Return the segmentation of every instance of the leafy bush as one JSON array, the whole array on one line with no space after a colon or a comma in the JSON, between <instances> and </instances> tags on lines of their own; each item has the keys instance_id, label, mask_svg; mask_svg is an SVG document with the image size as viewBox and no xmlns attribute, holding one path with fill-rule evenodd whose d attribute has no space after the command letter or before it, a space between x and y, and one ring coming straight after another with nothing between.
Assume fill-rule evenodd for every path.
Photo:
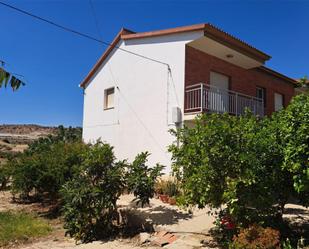
<instances>
[{"instance_id":1,"label":"leafy bush","mask_svg":"<svg viewBox=\"0 0 309 249\"><path fill-rule=\"evenodd\" d=\"M137 200L137 204L141 203L142 206L149 203L149 199L154 197L155 192L155 184L158 177L162 175L161 171L162 171L164 167L158 164L152 168L148 167L146 164L149 153L145 152L137 155L135 159L132 164L128 165L127 178L128 190L133 193Z\"/></svg>"},{"instance_id":2,"label":"leafy bush","mask_svg":"<svg viewBox=\"0 0 309 249\"><path fill-rule=\"evenodd\" d=\"M294 97L292 101L285 111L282 112L280 122L281 120L282 133L283 139L285 143L284 152L284 163L283 167L293 174L293 178L294 186L297 192L304 196L302 199L308 202L304 204L309 204L309 134L309 95L302 94Z\"/></svg>"},{"instance_id":3,"label":"leafy bush","mask_svg":"<svg viewBox=\"0 0 309 249\"><path fill-rule=\"evenodd\" d=\"M157 164L154 168L149 168L146 164L149 153L145 152L137 155L133 163L128 165L127 161L115 161L115 157L113 151L113 147L107 144L98 142L93 145L89 145L87 150L82 155L82 160L80 169L71 180L65 183L61 191L64 202L64 213L66 233L78 240L86 242L106 237L116 232L119 227L119 217L116 203L120 196L126 188L133 193L138 201L143 205L149 202L149 198L152 198L154 194L154 187L157 177L161 175L162 166Z\"/></svg>"},{"instance_id":4,"label":"leafy bush","mask_svg":"<svg viewBox=\"0 0 309 249\"><path fill-rule=\"evenodd\" d=\"M292 175L286 170L282 169L283 157L281 137L278 128L277 117L260 119L248 113L243 116L237 117L226 114L218 114L202 115L195 120L195 126L191 128L186 127L173 132L180 146L174 144L168 149L172 152L173 170L180 182L183 190L183 196L182 201L188 205L197 205L201 208L207 205L217 208L226 204L229 215L234 218L236 223L241 226L246 226L255 222L263 221L278 214L283 208L288 198L293 192Z\"/></svg>"},{"instance_id":5,"label":"leafy bush","mask_svg":"<svg viewBox=\"0 0 309 249\"><path fill-rule=\"evenodd\" d=\"M125 184L124 179L124 161L116 162L113 152L113 147L99 142L92 146L82 155L83 159L81 165L81 171L76 174L72 180L65 183L61 191L65 204L63 209L64 213L66 233L78 240L83 242L87 242L110 235L114 230L114 226L113 222L117 215L117 211L116 202L121 194Z\"/></svg>"},{"instance_id":6,"label":"leafy bush","mask_svg":"<svg viewBox=\"0 0 309 249\"><path fill-rule=\"evenodd\" d=\"M28 199L32 193L45 199L47 193L52 200L61 200L64 205L63 210L65 222L66 233L78 240L85 242L108 236L114 232L119 218L116 203L122 192L127 189L133 193L138 201L145 205L154 194L154 190L157 177L161 175L162 166L158 164L152 168L146 165L149 152L138 154L132 164L122 161L116 162L113 149L110 145L99 142L93 145L85 145L80 138L80 130L73 128L66 129L60 127L57 134L42 138L32 143L26 151L18 157L11 161L10 173L12 180L12 192ZM3 175L8 175L3 173L1 167L0 172L0 182Z\"/></svg>"},{"instance_id":7,"label":"leafy bush","mask_svg":"<svg viewBox=\"0 0 309 249\"><path fill-rule=\"evenodd\" d=\"M283 241L282 246L283 249L293 249L293 245L292 247L291 243L289 239L285 239L287 240Z\"/></svg>"},{"instance_id":8,"label":"leafy bush","mask_svg":"<svg viewBox=\"0 0 309 249\"><path fill-rule=\"evenodd\" d=\"M9 181L11 174L11 166L10 168L11 163L9 162L4 163L6 164L0 165L0 190L1 190L5 189Z\"/></svg>"},{"instance_id":9,"label":"leafy bush","mask_svg":"<svg viewBox=\"0 0 309 249\"><path fill-rule=\"evenodd\" d=\"M11 155L9 159L10 171L10 176L12 180L12 189L13 193L18 193L22 197L29 197L30 192L34 191L35 194L41 195L44 193L48 193L50 197L57 198L59 190L63 183L71 178L76 168L78 168L80 164L80 154L86 149L86 145L82 143L81 136L81 128L64 128L63 126L59 126L56 133L39 139L30 144L27 150L22 153L15 155ZM0 175L4 175L3 171L1 170ZM7 174L5 178L1 179L8 179Z\"/></svg>"},{"instance_id":10,"label":"leafy bush","mask_svg":"<svg viewBox=\"0 0 309 249\"><path fill-rule=\"evenodd\" d=\"M41 148L40 149L26 153L16 159L12 163L12 189L14 193L19 193L23 197L29 197L30 192L34 190L36 194L41 195L44 193L48 193L51 197L58 198L58 193L62 185L72 177L74 173L78 168L81 162L81 155L86 149L86 145L80 142L67 143L61 142L56 142L47 146L43 150L41 146L37 146Z\"/></svg>"},{"instance_id":11,"label":"leafy bush","mask_svg":"<svg viewBox=\"0 0 309 249\"><path fill-rule=\"evenodd\" d=\"M215 226L211 231L216 239L219 243L225 244L232 240L233 236L237 233L239 229L237 227L232 217L226 212L228 210L220 210L214 223L216 225Z\"/></svg>"},{"instance_id":12,"label":"leafy bush","mask_svg":"<svg viewBox=\"0 0 309 249\"><path fill-rule=\"evenodd\" d=\"M53 144L60 142L68 143L81 142L82 140L82 129L77 127L77 128L70 127L65 129L62 125L57 128L56 134L51 134L46 137L42 137L37 140L36 140L30 144L28 149L24 152L27 154L31 154L30 155L37 152L42 152L46 150Z\"/></svg>"},{"instance_id":13,"label":"leafy bush","mask_svg":"<svg viewBox=\"0 0 309 249\"><path fill-rule=\"evenodd\" d=\"M233 238L233 242L231 248L240 249L254 249L258 248L265 249L271 249L280 248L280 232L271 228L264 228L260 226L256 225L253 225L246 229L242 229L238 235Z\"/></svg>"}]
</instances>

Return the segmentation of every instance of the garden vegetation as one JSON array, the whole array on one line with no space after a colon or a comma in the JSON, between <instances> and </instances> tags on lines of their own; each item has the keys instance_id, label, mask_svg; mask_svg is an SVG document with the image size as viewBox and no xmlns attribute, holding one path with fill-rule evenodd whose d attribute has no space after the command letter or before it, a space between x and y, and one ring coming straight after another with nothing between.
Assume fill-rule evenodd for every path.
<instances>
[{"instance_id":1,"label":"garden vegetation","mask_svg":"<svg viewBox=\"0 0 309 249\"><path fill-rule=\"evenodd\" d=\"M229 220L230 229L234 229L234 234L238 232L240 228L246 228L253 224L259 224L265 226L271 226L282 219L285 204L292 198L296 198L300 204L307 206L309 201L309 95L297 95L286 109L274 114L270 117L257 117L248 112L243 116L238 117L226 114L208 114L199 116L196 120L193 128L186 127L172 131L178 142L168 148L172 154L173 164L173 170L181 185L182 193L180 199L183 205L197 205L200 209L207 205L213 208L226 207L224 211L224 217Z\"/></svg>"},{"instance_id":2,"label":"garden vegetation","mask_svg":"<svg viewBox=\"0 0 309 249\"><path fill-rule=\"evenodd\" d=\"M42 138L32 143L26 151L19 156L7 162L1 169L0 179L5 185L10 178L12 193L22 200L49 201L53 203L58 203L64 217L64 226L67 234L79 241L87 242L117 234L120 228L120 218L117 209L117 201L123 192L133 192L137 204L145 205L149 203L149 199L154 196L156 179L160 176L163 166L158 164L152 167L147 166L148 151L137 155L134 161L130 163L125 160L121 161L116 160L112 147L108 144L98 141L94 144L86 144L81 141L81 129L59 127L57 134Z\"/></svg>"},{"instance_id":3,"label":"garden vegetation","mask_svg":"<svg viewBox=\"0 0 309 249\"><path fill-rule=\"evenodd\" d=\"M36 198L37 200L48 199L57 202L61 208L67 234L82 242L87 242L114 235L119 232L121 216L117 209L117 201L122 193L134 193L137 204L147 205L155 193L176 198L179 205L187 206L196 205L200 208L207 206L222 209L218 216L218 227L232 248L248 248L245 243L255 243L259 245L269 244L272 249L279 245L278 223L282 222L285 205L292 197L306 207L309 203L309 95L297 95L286 109L274 114L270 117L256 117L249 112L239 117L223 114L203 114L196 119L194 128L185 127L172 131L177 142L169 147L172 157L175 181L166 183L156 181L161 174L163 165L147 165L148 152L139 153L133 162L116 160L112 147L106 143L84 144L81 140L81 130L72 128L68 129L60 128L57 134L36 141L22 154L8 162L1 168L0 175L1 185L10 183L12 192L22 199ZM273 244L269 235L271 231L274 239Z\"/></svg>"},{"instance_id":4,"label":"garden vegetation","mask_svg":"<svg viewBox=\"0 0 309 249\"><path fill-rule=\"evenodd\" d=\"M0 212L0 246L1 248L10 244L17 241L20 242L26 241L32 238L44 236L51 232L51 228L47 222L42 219L33 216L29 214L18 212Z\"/></svg>"}]
</instances>

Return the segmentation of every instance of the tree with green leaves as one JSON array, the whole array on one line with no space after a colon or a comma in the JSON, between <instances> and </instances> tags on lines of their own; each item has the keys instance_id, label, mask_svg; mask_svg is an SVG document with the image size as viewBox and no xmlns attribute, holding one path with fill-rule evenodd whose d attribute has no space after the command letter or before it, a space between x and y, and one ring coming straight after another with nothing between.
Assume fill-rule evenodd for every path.
<instances>
[{"instance_id":1,"label":"tree with green leaves","mask_svg":"<svg viewBox=\"0 0 309 249\"><path fill-rule=\"evenodd\" d=\"M143 205L149 203L149 199L154 196L156 179L161 175L162 166L158 164L152 168L146 165L149 153L145 152L138 154L132 164L125 161L116 161L112 147L108 144L103 143L98 141L95 145L88 145L88 149L81 155L81 166L72 179L64 184L61 192L63 197L64 203L63 211L64 215L66 233L78 240L84 242L88 242L99 239L105 238L116 232L119 227L119 215L117 209L117 201L122 193L126 190L133 193L136 198L137 202Z\"/></svg>"},{"instance_id":2,"label":"tree with green leaves","mask_svg":"<svg viewBox=\"0 0 309 249\"><path fill-rule=\"evenodd\" d=\"M149 167L147 164L147 159L150 154L147 152L143 152L138 154L132 164L129 164L127 170L127 182L128 190L133 193L137 200L137 204L141 203L142 207L146 204L149 204L150 199L154 197L155 191L155 184L158 177L162 175L162 171L165 167L163 165L157 164L153 167Z\"/></svg>"},{"instance_id":3,"label":"tree with green leaves","mask_svg":"<svg viewBox=\"0 0 309 249\"><path fill-rule=\"evenodd\" d=\"M187 205L197 205L201 208L208 206L215 208L226 206L227 212L239 226L245 227L255 222L268 221L270 217L281 216L285 205L289 197L295 194L293 186L293 176L290 171L282 167L284 159L284 141L281 135L279 124L279 113L270 118L259 119L248 112L246 115L238 117L225 114L205 114L198 117L193 128L183 127L185 128L173 132L179 143L179 147L176 143L168 148L172 152L173 170L181 183L183 190L183 202Z\"/></svg>"},{"instance_id":4,"label":"tree with green leaves","mask_svg":"<svg viewBox=\"0 0 309 249\"><path fill-rule=\"evenodd\" d=\"M284 161L283 168L287 170L293 174L293 181L295 190L300 194L302 200L304 205L309 205L309 94L302 94L294 97L292 101L288 107L282 112L280 121L280 125L282 132L282 136L285 144L284 149Z\"/></svg>"}]
</instances>

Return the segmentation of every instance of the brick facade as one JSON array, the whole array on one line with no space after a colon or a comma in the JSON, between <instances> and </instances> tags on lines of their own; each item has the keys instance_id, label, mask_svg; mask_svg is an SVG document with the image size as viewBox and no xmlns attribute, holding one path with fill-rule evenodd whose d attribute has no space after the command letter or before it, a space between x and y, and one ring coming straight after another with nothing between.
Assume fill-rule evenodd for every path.
<instances>
[{"instance_id":1,"label":"brick facade","mask_svg":"<svg viewBox=\"0 0 309 249\"><path fill-rule=\"evenodd\" d=\"M257 68L247 70L205 53L189 46L186 46L185 71L185 87L191 85L202 82L209 83L210 79L210 71L212 71L224 74L229 77L229 89L235 91L252 96L256 96L256 86L266 88L266 103L265 114L270 115L274 110L274 93L276 92L284 95L284 105L287 106L294 94L294 86L290 83L272 74Z\"/></svg>"}]
</instances>

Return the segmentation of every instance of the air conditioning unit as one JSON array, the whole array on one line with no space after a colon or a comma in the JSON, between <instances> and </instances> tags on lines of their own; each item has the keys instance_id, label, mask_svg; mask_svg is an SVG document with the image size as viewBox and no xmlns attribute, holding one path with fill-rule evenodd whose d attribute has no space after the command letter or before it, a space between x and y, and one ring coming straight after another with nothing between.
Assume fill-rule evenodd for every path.
<instances>
[{"instance_id":1,"label":"air conditioning unit","mask_svg":"<svg viewBox=\"0 0 309 249\"><path fill-rule=\"evenodd\" d=\"M178 107L173 107L172 110L172 122L176 124L178 124L182 122L182 113L180 108Z\"/></svg>"}]
</instances>

